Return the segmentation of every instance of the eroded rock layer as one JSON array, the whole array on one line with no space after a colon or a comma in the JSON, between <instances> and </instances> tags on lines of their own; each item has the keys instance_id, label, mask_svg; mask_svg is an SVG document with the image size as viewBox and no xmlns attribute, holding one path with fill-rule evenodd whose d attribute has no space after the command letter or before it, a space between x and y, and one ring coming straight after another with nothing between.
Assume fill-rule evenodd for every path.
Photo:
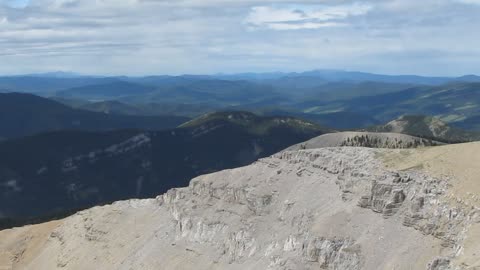
<instances>
[{"instance_id":1,"label":"eroded rock layer","mask_svg":"<svg viewBox=\"0 0 480 270\"><path fill-rule=\"evenodd\" d=\"M393 150L344 147L282 152L246 167L206 175L193 179L187 188L173 189L155 199L117 202L109 206L93 208L59 221L0 232L0 262L17 269L344 269L352 270L359 269L478 269L480 265L480 245L473 240L478 236L480 220L479 194L470 194L469 200L459 198L452 175L434 175L418 166L399 169L384 166L396 156L402 156L404 162L417 152L431 150ZM438 147L447 153L456 147L472 147L480 149L480 144Z\"/></svg>"}]
</instances>

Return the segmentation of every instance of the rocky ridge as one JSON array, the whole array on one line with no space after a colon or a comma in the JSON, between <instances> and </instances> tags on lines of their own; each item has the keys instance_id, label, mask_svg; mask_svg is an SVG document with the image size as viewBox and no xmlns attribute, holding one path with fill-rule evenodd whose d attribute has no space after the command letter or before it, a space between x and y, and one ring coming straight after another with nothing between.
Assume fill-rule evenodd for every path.
<instances>
[{"instance_id":1,"label":"rocky ridge","mask_svg":"<svg viewBox=\"0 0 480 270\"><path fill-rule=\"evenodd\" d=\"M423 269L433 270L454 269L480 269L480 244L470 241L480 230L480 194L470 194L470 201L459 198L449 191L454 188L453 175L432 175L418 167L396 169L385 165L389 157L399 155L407 158L421 150L399 150L344 147L281 152L246 167L200 176L192 180L189 187L171 190L155 199L124 201L80 212L64 220L0 232L0 262L8 261L13 269L82 269L93 267L100 269L225 269ZM480 148L480 144L440 146L446 158L454 147Z\"/></svg>"},{"instance_id":2,"label":"rocky ridge","mask_svg":"<svg viewBox=\"0 0 480 270\"><path fill-rule=\"evenodd\" d=\"M378 148L401 149L422 147L443 145L445 143L438 142L434 140L417 137L398 133L387 133L365 132L340 132L336 133L331 133L322 135L301 143L292 146L286 149L288 151L312 149L327 147L341 147L345 146Z\"/></svg>"}]
</instances>

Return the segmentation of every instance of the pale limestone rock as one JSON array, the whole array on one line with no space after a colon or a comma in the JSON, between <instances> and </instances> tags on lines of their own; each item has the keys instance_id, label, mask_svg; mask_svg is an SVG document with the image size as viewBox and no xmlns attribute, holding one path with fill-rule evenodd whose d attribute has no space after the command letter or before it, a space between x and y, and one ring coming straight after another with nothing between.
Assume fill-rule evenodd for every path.
<instances>
[{"instance_id":1,"label":"pale limestone rock","mask_svg":"<svg viewBox=\"0 0 480 270\"><path fill-rule=\"evenodd\" d=\"M396 170L385 167L381 158L396 150L357 148L346 147L282 152L245 167L197 177L192 180L189 187L173 189L155 199L125 201L80 212L47 228L44 224L0 232L0 254L11 254L13 269L260 269L331 269L341 270L426 269L430 270L459 269L474 269L472 264L457 262L465 254L477 254L472 243L464 250L471 229L480 222L480 208L476 205L448 195L452 185L451 177L433 176L415 168Z\"/></svg>"}]
</instances>

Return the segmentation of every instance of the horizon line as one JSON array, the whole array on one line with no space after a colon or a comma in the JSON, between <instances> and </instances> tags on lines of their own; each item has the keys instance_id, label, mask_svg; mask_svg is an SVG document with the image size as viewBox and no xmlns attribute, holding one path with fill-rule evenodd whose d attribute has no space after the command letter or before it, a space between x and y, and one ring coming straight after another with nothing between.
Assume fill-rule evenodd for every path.
<instances>
[{"instance_id":1,"label":"horizon line","mask_svg":"<svg viewBox=\"0 0 480 270\"><path fill-rule=\"evenodd\" d=\"M163 76L173 77L196 76L228 76L251 75L278 75L301 74L315 72L327 72L350 73L359 73L371 75L390 76L395 76L399 77L406 76L410 76L430 78L460 78L470 76L475 76L480 77L480 75L473 73L468 73L457 75L427 75L411 73L381 73L357 70L341 69L311 69L300 71L257 71L227 72L205 73L180 73L176 74L160 73L148 73L140 75L112 74L91 74L80 72L56 70L58 71L33 72L9 74L0 74L0 77L43 77L52 78L59 77L57 78L92 77L101 77L105 78L112 77L122 77L137 78Z\"/></svg>"}]
</instances>

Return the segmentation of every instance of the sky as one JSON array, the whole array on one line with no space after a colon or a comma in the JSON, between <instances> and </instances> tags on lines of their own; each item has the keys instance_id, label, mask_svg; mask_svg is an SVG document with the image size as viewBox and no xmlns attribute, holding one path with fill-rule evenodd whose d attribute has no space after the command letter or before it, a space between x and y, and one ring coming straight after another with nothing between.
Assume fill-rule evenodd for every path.
<instances>
[{"instance_id":1,"label":"sky","mask_svg":"<svg viewBox=\"0 0 480 270\"><path fill-rule=\"evenodd\" d=\"M313 0L298 1L216 0L0 0L0 75L65 71L85 74L110 75L197 74L287 71L302 71L316 69L332 69L353 70L386 74L408 74L454 76L469 74L480 74L480 0Z\"/></svg>"}]
</instances>

